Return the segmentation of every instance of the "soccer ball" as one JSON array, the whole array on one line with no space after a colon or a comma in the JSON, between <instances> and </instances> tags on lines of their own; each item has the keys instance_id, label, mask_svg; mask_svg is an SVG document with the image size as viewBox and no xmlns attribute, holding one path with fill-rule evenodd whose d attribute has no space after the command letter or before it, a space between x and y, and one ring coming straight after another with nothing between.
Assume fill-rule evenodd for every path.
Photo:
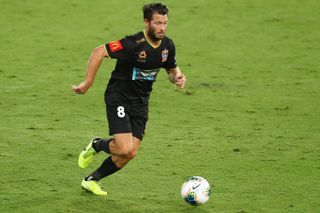
<instances>
[{"instance_id":1,"label":"soccer ball","mask_svg":"<svg viewBox=\"0 0 320 213\"><path fill-rule=\"evenodd\" d=\"M188 204L197 206L205 203L208 201L211 194L211 189L209 184L207 180L202 177L198 176L192 176L185 182L183 184L181 188L181 195L183 198Z\"/></svg>"}]
</instances>

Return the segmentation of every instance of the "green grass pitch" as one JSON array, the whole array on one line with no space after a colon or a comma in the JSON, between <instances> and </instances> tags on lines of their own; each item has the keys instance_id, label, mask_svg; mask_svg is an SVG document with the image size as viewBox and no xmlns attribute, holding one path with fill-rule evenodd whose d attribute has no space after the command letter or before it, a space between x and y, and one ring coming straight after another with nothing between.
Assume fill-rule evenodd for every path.
<instances>
[{"instance_id":1,"label":"green grass pitch","mask_svg":"<svg viewBox=\"0 0 320 213\"><path fill-rule=\"evenodd\" d=\"M103 91L116 61L105 60L99 71L94 85L85 96L76 95L71 92L71 85L83 80L87 61L92 49L97 46L143 29L141 8L145 1L61 0L52 1L28 0L20 1L0 0L0 186L0 212L126 212L130 213L169 212L209 213L214 212L246 213L257 212L320 212L320 67L319 63L320 49L319 12L320 4L318 0L227 0L205 0L163 1L171 8L167 35L175 41L177 52L177 62L188 78L185 90L179 90L170 84L164 71L159 74L150 102L150 118L147 133L137 157L124 169L102 181L102 185L110 194L106 197L99 197L83 192L80 187L81 179L100 164L106 156L102 152L88 169L82 170L77 166L77 156L93 136L107 136ZM213 193L208 203L199 207L187 206L180 196L180 186L191 175L204 176L213 186Z\"/></svg>"}]
</instances>

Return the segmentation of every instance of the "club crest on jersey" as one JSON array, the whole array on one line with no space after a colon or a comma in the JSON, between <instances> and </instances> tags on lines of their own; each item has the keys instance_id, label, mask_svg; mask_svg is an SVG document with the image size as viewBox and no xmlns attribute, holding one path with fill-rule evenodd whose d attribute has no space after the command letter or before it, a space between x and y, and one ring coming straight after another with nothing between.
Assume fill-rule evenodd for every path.
<instances>
[{"instance_id":1,"label":"club crest on jersey","mask_svg":"<svg viewBox=\"0 0 320 213\"><path fill-rule=\"evenodd\" d=\"M140 51L138 54L138 61L141 62L146 62L147 55L146 51L142 50L144 51Z\"/></svg>"},{"instance_id":2,"label":"club crest on jersey","mask_svg":"<svg viewBox=\"0 0 320 213\"><path fill-rule=\"evenodd\" d=\"M114 41L109 43L109 45L111 52L116 52L123 49L123 47L119 39L118 41Z\"/></svg>"},{"instance_id":3,"label":"club crest on jersey","mask_svg":"<svg viewBox=\"0 0 320 213\"><path fill-rule=\"evenodd\" d=\"M166 62L168 57L168 50L166 49L162 51L162 62Z\"/></svg>"}]
</instances>

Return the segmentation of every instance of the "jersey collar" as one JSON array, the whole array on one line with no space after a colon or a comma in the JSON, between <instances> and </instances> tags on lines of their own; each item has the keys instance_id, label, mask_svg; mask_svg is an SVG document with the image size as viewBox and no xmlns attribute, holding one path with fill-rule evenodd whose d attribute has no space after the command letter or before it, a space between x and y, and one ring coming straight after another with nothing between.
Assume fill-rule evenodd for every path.
<instances>
[{"instance_id":1,"label":"jersey collar","mask_svg":"<svg viewBox=\"0 0 320 213\"><path fill-rule=\"evenodd\" d=\"M154 44L147 34L145 29L144 31L143 29L143 33L145 38L149 45L155 49L159 47L161 45L162 41L161 39L159 43L160 44L155 45L157 44Z\"/></svg>"}]
</instances>

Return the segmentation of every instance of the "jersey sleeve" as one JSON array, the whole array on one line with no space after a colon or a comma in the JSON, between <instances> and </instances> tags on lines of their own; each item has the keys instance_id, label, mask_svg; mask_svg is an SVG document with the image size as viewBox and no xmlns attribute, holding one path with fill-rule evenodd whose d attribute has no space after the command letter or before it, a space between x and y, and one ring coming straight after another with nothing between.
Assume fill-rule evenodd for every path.
<instances>
[{"instance_id":1,"label":"jersey sleeve","mask_svg":"<svg viewBox=\"0 0 320 213\"><path fill-rule=\"evenodd\" d=\"M170 38L168 45L168 57L166 61L163 66L163 68L167 69L171 69L177 67L176 60L175 46L172 40Z\"/></svg>"},{"instance_id":2,"label":"jersey sleeve","mask_svg":"<svg viewBox=\"0 0 320 213\"><path fill-rule=\"evenodd\" d=\"M110 58L116 59L129 60L130 60L131 57L135 47L135 43L128 37L126 37L122 39L117 41L113 41L106 44L105 45L107 51Z\"/></svg>"}]
</instances>

